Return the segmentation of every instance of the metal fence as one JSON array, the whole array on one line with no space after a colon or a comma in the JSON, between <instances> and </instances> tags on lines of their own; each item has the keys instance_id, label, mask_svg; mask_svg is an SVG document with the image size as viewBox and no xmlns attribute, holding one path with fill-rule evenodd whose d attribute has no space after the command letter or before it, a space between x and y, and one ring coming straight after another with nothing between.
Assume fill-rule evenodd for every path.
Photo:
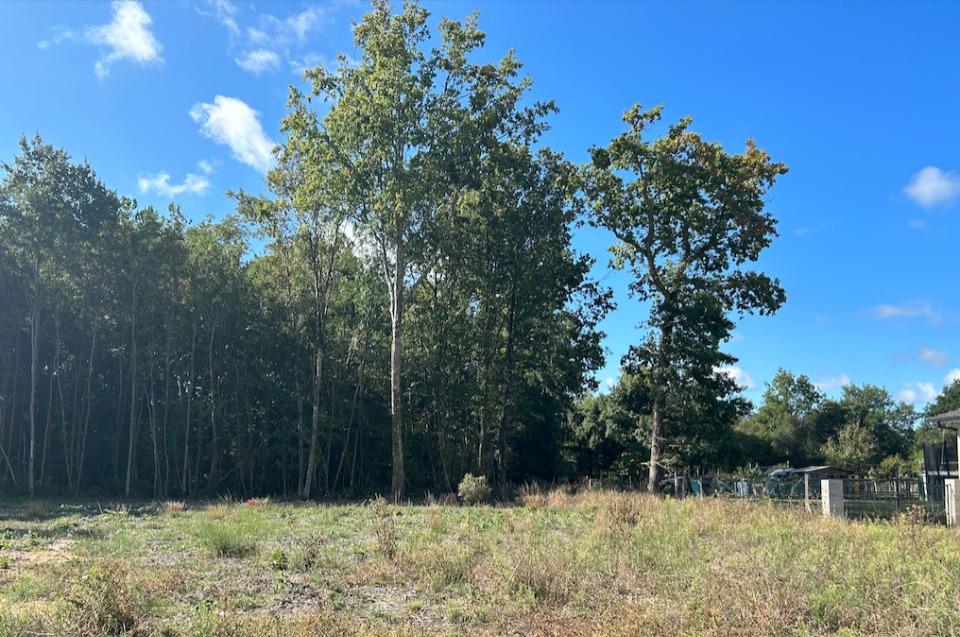
<instances>
[{"instance_id":1,"label":"metal fence","mask_svg":"<svg viewBox=\"0 0 960 637\"><path fill-rule=\"evenodd\" d=\"M857 519L891 519L907 513L926 520L944 522L946 518L945 489L943 480L926 480L919 478L862 479L858 477L844 479L844 504L847 517ZM820 479L811 479L807 485L802 478L772 479L740 479L724 480L713 478L703 480L698 484L692 480L692 490L707 496L715 495L769 501L775 504L820 507L821 493Z\"/></svg>"},{"instance_id":2,"label":"metal fence","mask_svg":"<svg viewBox=\"0 0 960 637\"><path fill-rule=\"evenodd\" d=\"M945 486L942 480L925 481L918 478L898 478L863 480L855 477L844 480L844 505L847 517L854 518L866 518L889 519L908 513L934 521L946 522Z\"/></svg>"}]
</instances>

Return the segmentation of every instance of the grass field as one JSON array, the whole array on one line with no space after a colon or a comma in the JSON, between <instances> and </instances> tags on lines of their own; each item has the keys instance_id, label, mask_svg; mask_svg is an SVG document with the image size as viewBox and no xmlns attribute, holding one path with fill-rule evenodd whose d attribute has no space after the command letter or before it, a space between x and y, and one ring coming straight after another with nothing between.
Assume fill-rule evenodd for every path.
<instances>
[{"instance_id":1,"label":"grass field","mask_svg":"<svg viewBox=\"0 0 960 637\"><path fill-rule=\"evenodd\" d=\"M578 494L528 492L519 505L495 507L391 506L382 501L352 506L272 503L264 501L114 506L0 501L0 635L485 635L952 635L960 632L960 532L905 516L891 522L845 522L767 505L716 499L673 501L635 495L590 492Z\"/></svg>"}]
</instances>

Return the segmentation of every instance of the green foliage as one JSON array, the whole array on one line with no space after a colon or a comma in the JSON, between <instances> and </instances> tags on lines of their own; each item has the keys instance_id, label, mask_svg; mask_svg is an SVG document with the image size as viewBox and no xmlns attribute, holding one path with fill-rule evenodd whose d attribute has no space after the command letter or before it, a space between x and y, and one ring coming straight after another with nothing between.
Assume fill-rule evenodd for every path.
<instances>
[{"instance_id":1,"label":"green foliage","mask_svg":"<svg viewBox=\"0 0 960 637\"><path fill-rule=\"evenodd\" d=\"M643 378L649 388L650 444L649 490L655 489L662 469L664 438L674 436L668 421L687 405L704 406L730 398L738 389L730 377L716 370L736 360L719 349L735 327L730 315L772 314L784 303L785 295L777 280L743 267L755 261L776 235L776 220L764 210L764 196L778 176L788 172L784 164L771 162L769 156L749 139L744 154L731 155L689 130L692 120L688 117L669 127L665 135L650 141L650 130L661 117L661 107L644 112L638 103L623 116L628 130L612 140L606 148L591 148L592 162L581 170L583 203L591 212L590 222L610 230L619 242L612 248L615 267L629 268L635 277L630 289L641 300L650 302L650 313L643 325L649 329L643 342L632 347L624 362L626 367Z\"/></svg>"},{"instance_id":2,"label":"green foliage","mask_svg":"<svg viewBox=\"0 0 960 637\"><path fill-rule=\"evenodd\" d=\"M487 483L485 476L476 476L466 473L458 486L458 496L468 505L477 505L486 503L489 499L491 491L490 487Z\"/></svg>"},{"instance_id":3,"label":"green foliage","mask_svg":"<svg viewBox=\"0 0 960 637\"><path fill-rule=\"evenodd\" d=\"M200 542L210 552L217 557L236 558L244 557L253 553L257 550L257 544L249 530L233 521L209 522L200 527Z\"/></svg>"},{"instance_id":4,"label":"green foliage","mask_svg":"<svg viewBox=\"0 0 960 637\"><path fill-rule=\"evenodd\" d=\"M955 410L960 409L960 378L946 385L933 401L927 404L925 411L925 416L930 417Z\"/></svg>"},{"instance_id":5,"label":"green foliage","mask_svg":"<svg viewBox=\"0 0 960 637\"><path fill-rule=\"evenodd\" d=\"M861 475L865 475L874 465L877 459L878 449L877 439L869 429L856 423L850 423L840 430L836 438L828 441L824 447L824 454L827 461L831 465L851 470Z\"/></svg>"},{"instance_id":6,"label":"green foliage","mask_svg":"<svg viewBox=\"0 0 960 637\"><path fill-rule=\"evenodd\" d=\"M281 548L277 548L270 557L269 563L271 568L276 571L283 571L287 569L289 565L289 561L286 552Z\"/></svg>"},{"instance_id":7,"label":"green foliage","mask_svg":"<svg viewBox=\"0 0 960 637\"><path fill-rule=\"evenodd\" d=\"M794 466L805 466L821 460L823 456L822 447L842 427L845 416L838 413L837 404L827 400L822 392L817 389L806 375L795 375L785 369L780 369L765 390L762 403L754 414L740 423L737 430L760 441L760 446L754 450L748 460L768 465L788 462Z\"/></svg>"},{"instance_id":8,"label":"green foliage","mask_svg":"<svg viewBox=\"0 0 960 637\"><path fill-rule=\"evenodd\" d=\"M76 581L67 601L69 612L67 618L71 634L82 635L123 635L133 633L138 627L145 610L140 595L127 584L127 572L121 564L104 562L92 567Z\"/></svg>"}]
</instances>

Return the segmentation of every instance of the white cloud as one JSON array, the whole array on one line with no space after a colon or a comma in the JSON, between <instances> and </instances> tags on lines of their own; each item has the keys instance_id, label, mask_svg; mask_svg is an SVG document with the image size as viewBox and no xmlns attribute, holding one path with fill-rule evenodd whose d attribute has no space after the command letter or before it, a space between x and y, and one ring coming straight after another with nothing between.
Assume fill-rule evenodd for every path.
<instances>
[{"instance_id":1,"label":"white cloud","mask_svg":"<svg viewBox=\"0 0 960 637\"><path fill-rule=\"evenodd\" d=\"M744 389L749 390L755 388L756 384L749 374L742 369L736 366L723 366L721 367L715 367L713 371L717 374L722 374L727 376L733 380L737 385Z\"/></svg>"},{"instance_id":2,"label":"white cloud","mask_svg":"<svg viewBox=\"0 0 960 637\"><path fill-rule=\"evenodd\" d=\"M210 4L213 6L216 19L230 31L231 35L239 35L240 29L235 17L237 12L236 6L228 0L210 0Z\"/></svg>"},{"instance_id":3,"label":"white cloud","mask_svg":"<svg viewBox=\"0 0 960 637\"><path fill-rule=\"evenodd\" d=\"M955 368L946 374L944 381L944 385L945 387L950 385L956 381L960 381L960 368Z\"/></svg>"},{"instance_id":4,"label":"white cloud","mask_svg":"<svg viewBox=\"0 0 960 637\"><path fill-rule=\"evenodd\" d=\"M213 11L204 15L211 15L229 30L231 37L230 50L241 53L235 60L240 67L252 73L259 73L278 70L284 61L297 72L305 65L303 48L310 42L310 36L320 30L328 20L328 13L335 9L313 5L298 13L281 17L265 13L259 13L251 6L243 7L250 10L251 24L243 24L238 7L228 0L207 0ZM306 68L313 68L314 63Z\"/></svg>"},{"instance_id":5,"label":"white cloud","mask_svg":"<svg viewBox=\"0 0 960 637\"><path fill-rule=\"evenodd\" d=\"M273 71L280 67L280 58L277 53L264 49L260 49L249 52L243 59L235 58L236 63L244 70L256 74L266 71Z\"/></svg>"},{"instance_id":6,"label":"white cloud","mask_svg":"<svg viewBox=\"0 0 960 637\"><path fill-rule=\"evenodd\" d=\"M170 175L165 172L161 172L156 175L138 178L138 187L141 193L154 192L162 196L172 198L183 193L204 195L211 183L205 178L188 172L183 183L178 185L170 184Z\"/></svg>"},{"instance_id":7,"label":"white cloud","mask_svg":"<svg viewBox=\"0 0 960 637\"><path fill-rule=\"evenodd\" d=\"M913 403L926 402L932 400L938 395L933 383L923 382L907 382L904 387L896 396L898 400L909 403Z\"/></svg>"},{"instance_id":8,"label":"white cloud","mask_svg":"<svg viewBox=\"0 0 960 637\"><path fill-rule=\"evenodd\" d=\"M211 163L205 160L201 160L198 164L198 166L203 173L208 175L212 173L214 169Z\"/></svg>"},{"instance_id":9,"label":"white cloud","mask_svg":"<svg viewBox=\"0 0 960 637\"><path fill-rule=\"evenodd\" d=\"M940 321L941 315L933 310L931 304L927 301L911 301L898 306L882 304L875 307L871 313L878 319L901 318L927 317L931 323L936 323Z\"/></svg>"},{"instance_id":10,"label":"white cloud","mask_svg":"<svg viewBox=\"0 0 960 637\"><path fill-rule=\"evenodd\" d=\"M247 35L251 43L261 45L266 44L270 42L270 36L263 30L251 27L247 27Z\"/></svg>"},{"instance_id":11,"label":"white cloud","mask_svg":"<svg viewBox=\"0 0 960 637\"><path fill-rule=\"evenodd\" d=\"M925 220L917 218L910 218L907 223L908 228L913 229L923 229L927 228L927 223Z\"/></svg>"},{"instance_id":12,"label":"white cloud","mask_svg":"<svg viewBox=\"0 0 960 637\"><path fill-rule=\"evenodd\" d=\"M605 387L608 389L612 389L616 382L614 378L612 377L607 377L604 382Z\"/></svg>"},{"instance_id":13,"label":"white cloud","mask_svg":"<svg viewBox=\"0 0 960 637\"><path fill-rule=\"evenodd\" d=\"M161 46L149 29L152 19L137 0L116 0L112 5L114 15L112 22L106 25L88 28L85 34L86 40L93 44L109 47L110 51L95 63L95 72L101 79L109 75L111 63L119 60L128 59L143 64L162 61Z\"/></svg>"},{"instance_id":14,"label":"white cloud","mask_svg":"<svg viewBox=\"0 0 960 637\"><path fill-rule=\"evenodd\" d=\"M917 356L918 360L928 365L935 367L939 367L945 365L949 359L949 354L930 348L921 348Z\"/></svg>"},{"instance_id":15,"label":"white cloud","mask_svg":"<svg viewBox=\"0 0 960 637\"><path fill-rule=\"evenodd\" d=\"M37 43L38 48L45 50L51 45L57 45L65 41L72 41L83 40L74 31L61 27L55 27L56 34L50 39L41 41Z\"/></svg>"},{"instance_id":16,"label":"white cloud","mask_svg":"<svg viewBox=\"0 0 960 637\"><path fill-rule=\"evenodd\" d=\"M262 19L263 24L273 31L274 38L282 44L293 42L302 43L310 33L321 25L325 17L324 11L319 6L311 6L302 12L282 19L277 18L271 15L265 15Z\"/></svg>"},{"instance_id":17,"label":"white cloud","mask_svg":"<svg viewBox=\"0 0 960 637\"><path fill-rule=\"evenodd\" d=\"M832 391L846 386L852 384L851 379L845 374L839 375L841 376L826 378L814 383L814 386L821 391Z\"/></svg>"},{"instance_id":18,"label":"white cloud","mask_svg":"<svg viewBox=\"0 0 960 637\"><path fill-rule=\"evenodd\" d=\"M212 103L198 103L190 111L190 116L201 125L202 134L218 143L229 146L233 158L254 168L265 174L273 164L272 153L274 143L264 132L259 119L259 113L239 99L217 95Z\"/></svg>"},{"instance_id":19,"label":"white cloud","mask_svg":"<svg viewBox=\"0 0 960 637\"><path fill-rule=\"evenodd\" d=\"M909 183L904 189L904 193L917 204L926 208L932 207L941 204L951 203L960 196L960 176L952 172L945 172L934 166L927 166L914 175Z\"/></svg>"}]
</instances>

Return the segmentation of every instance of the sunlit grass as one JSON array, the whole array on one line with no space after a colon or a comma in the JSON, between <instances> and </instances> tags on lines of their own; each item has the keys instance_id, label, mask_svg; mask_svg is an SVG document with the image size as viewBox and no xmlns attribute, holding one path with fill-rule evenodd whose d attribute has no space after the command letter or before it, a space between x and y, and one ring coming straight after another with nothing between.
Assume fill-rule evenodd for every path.
<instances>
[{"instance_id":1,"label":"sunlit grass","mask_svg":"<svg viewBox=\"0 0 960 637\"><path fill-rule=\"evenodd\" d=\"M382 501L351 506L231 502L185 504L172 514L166 506L115 508L44 506L42 516L18 508L0 522L0 608L0 636L33 634L244 635L490 635L515 634L576 635L930 635L960 633L960 613L955 602L960 583L960 534L953 529L923 524L908 516L892 522L850 522L830 520L798 510L726 500L664 500L632 494L543 492L527 486L519 501L530 506L395 506Z\"/></svg>"}]
</instances>

